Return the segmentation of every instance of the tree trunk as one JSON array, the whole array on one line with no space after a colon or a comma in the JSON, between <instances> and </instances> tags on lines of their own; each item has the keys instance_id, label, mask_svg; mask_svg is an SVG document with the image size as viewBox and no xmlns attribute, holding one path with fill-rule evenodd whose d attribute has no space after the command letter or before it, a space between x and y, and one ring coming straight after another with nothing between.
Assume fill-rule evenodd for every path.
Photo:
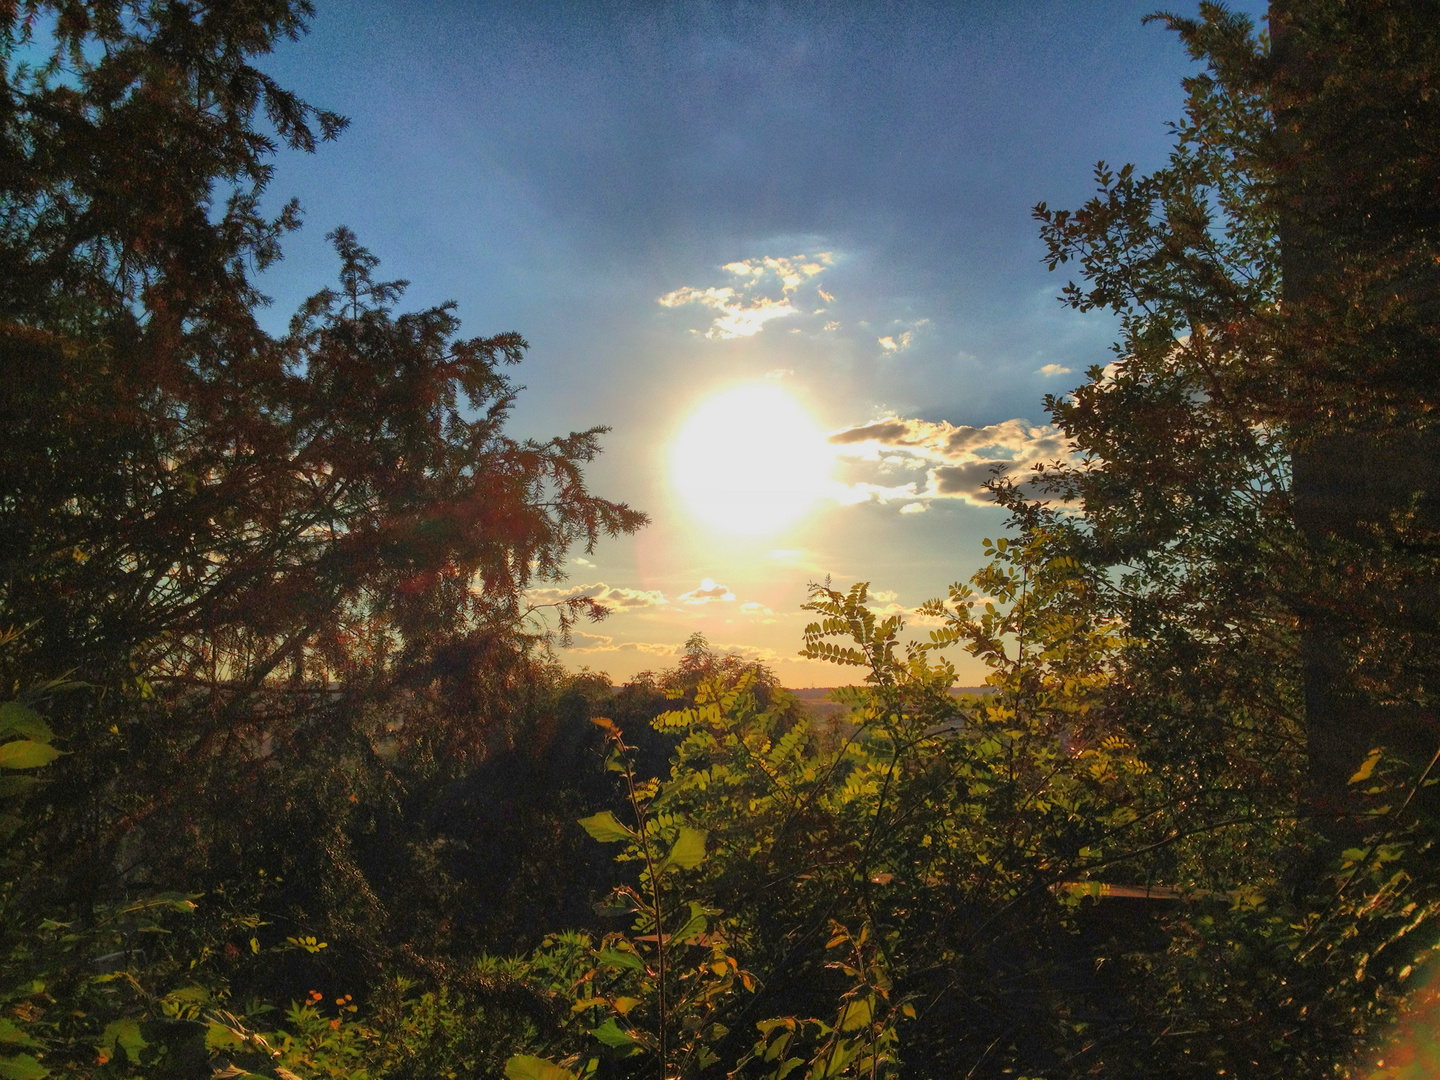
<instances>
[{"instance_id":1,"label":"tree trunk","mask_svg":"<svg viewBox=\"0 0 1440 1080\"><path fill-rule=\"evenodd\" d=\"M1305 597L1299 605L1313 809L1319 821L1341 825L1353 807L1348 780L1370 749L1380 746L1422 763L1434 752L1436 728L1428 706L1440 602L1432 543L1424 534L1440 525L1440 438L1427 417L1436 399L1433 373L1437 279L1433 258L1437 186L1421 182L1435 112L1420 95L1437 60L1426 52L1435 35L1433 5L1393 0L1367 5L1308 0L1271 0L1270 13L1278 128L1276 168L1284 316L1292 327L1309 327L1291 340L1287 369L1291 373L1292 507L1315 566L1314 584L1340 582L1341 595ZM1354 338L1340 345L1342 317L1374 334L1372 355L1357 362ZM1382 670L1407 673L1387 687L1367 678L1366 657L1383 656ZM1317 311L1337 323L1332 345L1314 333Z\"/></svg>"}]
</instances>

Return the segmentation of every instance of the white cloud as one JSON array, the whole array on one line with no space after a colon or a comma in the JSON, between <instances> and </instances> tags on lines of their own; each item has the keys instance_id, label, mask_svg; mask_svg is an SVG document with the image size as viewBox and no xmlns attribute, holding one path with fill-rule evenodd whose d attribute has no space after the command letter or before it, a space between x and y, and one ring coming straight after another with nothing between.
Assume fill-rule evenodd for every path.
<instances>
[{"instance_id":1,"label":"white cloud","mask_svg":"<svg viewBox=\"0 0 1440 1080\"><path fill-rule=\"evenodd\" d=\"M754 617L769 616L773 615L773 611L769 608L756 602L748 602L740 605L739 609L739 613L748 617Z\"/></svg>"},{"instance_id":2,"label":"white cloud","mask_svg":"<svg viewBox=\"0 0 1440 1080\"><path fill-rule=\"evenodd\" d=\"M1051 377L1071 373L1071 369L1056 363L1047 363L1037 370L1035 374Z\"/></svg>"},{"instance_id":3,"label":"white cloud","mask_svg":"<svg viewBox=\"0 0 1440 1080\"><path fill-rule=\"evenodd\" d=\"M1067 458L1071 453L1070 444L1055 427L1014 419L983 426L957 425L891 416L833 434L829 441L839 448L838 454L863 471L889 475L899 472L923 473L923 477L904 483L883 484L864 479L851 480L836 496L841 503L907 501L904 513L922 513L925 505L937 499L956 499L976 505L994 505L983 485L997 474L1028 470L1036 464Z\"/></svg>"},{"instance_id":4,"label":"white cloud","mask_svg":"<svg viewBox=\"0 0 1440 1080\"><path fill-rule=\"evenodd\" d=\"M601 635L585 635L576 633L572 635L576 644L570 651L574 653L583 654L639 653L668 658L677 657L684 654L683 645L646 642L617 642L612 638ZM597 643L582 642L583 638Z\"/></svg>"},{"instance_id":5,"label":"white cloud","mask_svg":"<svg viewBox=\"0 0 1440 1080\"><path fill-rule=\"evenodd\" d=\"M724 264L721 269L738 279L735 286L697 288L686 286L670 291L657 299L663 307L674 308L695 304L719 312L704 334L713 341L755 336L767 322L800 313L792 302L796 292L833 262L833 253L821 252L812 256L800 255L789 258L766 256ZM775 283L779 286L779 296L772 295ZM769 296L762 291L768 286L772 289Z\"/></svg>"},{"instance_id":6,"label":"white cloud","mask_svg":"<svg viewBox=\"0 0 1440 1080\"><path fill-rule=\"evenodd\" d=\"M678 596L679 601L692 605L702 605L714 602L730 602L736 599L734 593L726 586L717 584L712 578L707 577L702 580L700 587Z\"/></svg>"},{"instance_id":7,"label":"white cloud","mask_svg":"<svg viewBox=\"0 0 1440 1080\"><path fill-rule=\"evenodd\" d=\"M908 348L913 338L913 332L908 330L896 336L886 336L876 339L885 352L898 352Z\"/></svg>"},{"instance_id":8,"label":"white cloud","mask_svg":"<svg viewBox=\"0 0 1440 1080\"><path fill-rule=\"evenodd\" d=\"M572 560L575 565L594 569L596 564L585 558L581 557L576 557Z\"/></svg>"},{"instance_id":9,"label":"white cloud","mask_svg":"<svg viewBox=\"0 0 1440 1080\"><path fill-rule=\"evenodd\" d=\"M911 502L903 506L900 510L900 514L913 514L924 513L928 508L928 504L921 502Z\"/></svg>"},{"instance_id":10,"label":"white cloud","mask_svg":"<svg viewBox=\"0 0 1440 1080\"><path fill-rule=\"evenodd\" d=\"M531 603L537 606L558 604L577 599L589 599L613 610L630 611L665 605L669 602L661 591L653 590L641 590L619 587L612 587L602 582L580 585L565 589L553 587L529 589L526 595Z\"/></svg>"}]
</instances>

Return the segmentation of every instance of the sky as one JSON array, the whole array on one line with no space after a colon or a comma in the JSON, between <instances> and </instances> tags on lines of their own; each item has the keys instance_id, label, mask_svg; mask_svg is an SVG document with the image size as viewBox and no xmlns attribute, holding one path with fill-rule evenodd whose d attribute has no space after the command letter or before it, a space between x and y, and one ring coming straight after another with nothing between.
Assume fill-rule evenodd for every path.
<instances>
[{"instance_id":1,"label":"sky","mask_svg":"<svg viewBox=\"0 0 1440 1080\"><path fill-rule=\"evenodd\" d=\"M1011 469L1066 453L1042 406L1109 361L1116 328L1107 314L1076 314L1056 299L1067 278L1044 267L1032 206L1077 207L1093 192L1095 162L1161 166L1193 65L1173 33L1144 20L1155 0L905 3L517 3L321 0L309 35L268 58L265 69L313 103L348 115L350 129L312 155L282 154L269 196L300 199L307 222L263 281L278 330L301 299L331 281L337 268L324 234L344 223L381 259L381 274L411 281L405 304L418 308L453 299L467 336L519 331L529 343L511 435L541 438L605 424L604 453L587 472L592 491L649 513L645 530L574 554L566 581L536 583L535 605L585 594L611 608L609 619L579 627L563 661L623 680L674 665L685 640L698 630L715 648L765 662L793 688L858 682L863 673L799 657L809 583L869 581L875 611L904 614L911 634L929 629L913 609L979 569L983 538L1002 535L1006 520L980 487L997 461ZM953 657L962 684L979 684L985 671L963 652ZM1263 2L1232 5L1260 20Z\"/></svg>"}]
</instances>

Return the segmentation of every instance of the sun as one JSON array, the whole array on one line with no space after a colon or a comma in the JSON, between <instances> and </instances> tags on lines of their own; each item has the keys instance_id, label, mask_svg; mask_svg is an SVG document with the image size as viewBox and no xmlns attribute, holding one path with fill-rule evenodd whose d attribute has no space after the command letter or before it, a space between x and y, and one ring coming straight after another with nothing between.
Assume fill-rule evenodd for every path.
<instances>
[{"instance_id":1,"label":"sun","mask_svg":"<svg viewBox=\"0 0 1440 1080\"><path fill-rule=\"evenodd\" d=\"M751 383L723 391L707 399L686 421L672 449L671 470L673 485L691 512L708 524L731 535L762 535L777 532L802 518L829 489L834 456L823 433L799 402L777 386Z\"/></svg>"}]
</instances>

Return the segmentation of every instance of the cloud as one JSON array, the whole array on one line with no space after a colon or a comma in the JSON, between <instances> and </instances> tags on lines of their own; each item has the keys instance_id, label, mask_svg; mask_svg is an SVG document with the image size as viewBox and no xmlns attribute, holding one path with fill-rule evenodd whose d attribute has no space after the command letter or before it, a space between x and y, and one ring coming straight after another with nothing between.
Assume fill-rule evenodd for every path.
<instances>
[{"instance_id":1,"label":"cloud","mask_svg":"<svg viewBox=\"0 0 1440 1080\"><path fill-rule=\"evenodd\" d=\"M876 339L885 352L897 352L908 348L913 338L913 331L906 331L897 336L886 336Z\"/></svg>"},{"instance_id":2,"label":"cloud","mask_svg":"<svg viewBox=\"0 0 1440 1080\"><path fill-rule=\"evenodd\" d=\"M739 610L740 614L750 617L772 616L774 612L769 608L756 602L747 602L740 605Z\"/></svg>"},{"instance_id":3,"label":"cloud","mask_svg":"<svg viewBox=\"0 0 1440 1080\"><path fill-rule=\"evenodd\" d=\"M580 585L565 589L552 587L530 589L527 593L530 603L539 606L558 604L577 599L589 599L613 610L632 611L664 605L669 603L663 593L656 590L639 590L620 587L612 587L602 582Z\"/></svg>"},{"instance_id":4,"label":"cloud","mask_svg":"<svg viewBox=\"0 0 1440 1080\"><path fill-rule=\"evenodd\" d=\"M716 584L712 578L705 577L697 589L680 595L677 599L684 603L694 605L702 605L714 602L728 602L736 600L735 596L728 587Z\"/></svg>"},{"instance_id":5,"label":"cloud","mask_svg":"<svg viewBox=\"0 0 1440 1080\"><path fill-rule=\"evenodd\" d=\"M715 341L754 336L767 322L801 313L792 301L798 290L830 265L835 257L832 252L820 252L813 256L800 255L789 258L766 256L724 264L721 269L737 279L736 285L700 288L685 286L671 291L658 298L659 305L669 308L698 304L718 312L704 336ZM772 295L778 283L780 296Z\"/></svg>"},{"instance_id":6,"label":"cloud","mask_svg":"<svg viewBox=\"0 0 1440 1080\"><path fill-rule=\"evenodd\" d=\"M996 475L1029 470L1032 466L1069 457L1073 448L1055 427L1014 419L979 427L890 416L832 434L829 441L858 468L888 476L900 472L923 473L925 477L905 483L880 484L866 479L852 480L836 498L842 502L907 500L903 513L920 513L936 499L956 499L975 505L994 505L984 485Z\"/></svg>"},{"instance_id":7,"label":"cloud","mask_svg":"<svg viewBox=\"0 0 1440 1080\"><path fill-rule=\"evenodd\" d=\"M571 561L577 565L588 568L595 568L595 564L586 558L580 557L576 557Z\"/></svg>"},{"instance_id":8,"label":"cloud","mask_svg":"<svg viewBox=\"0 0 1440 1080\"><path fill-rule=\"evenodd\" d=\"M683 646L678 644L643 642L616 642L611 638L601 635L585 635L576 632L572 636L576 644L569 650L574 653L591 654L639 653L668 658L678 657L684 653ZM597 643L581 642L583 638Z\"/></svg>"},{"instance_id":9,"label":"cloud","mask_svg":"<svg viewBox=\"0 0 1440 1080\"><path fill-rule=\"evenodd\" d=\"M1048 363L1036 370L1035 374L1051 377L1071 373L1071 369L1056 363Z\"/></svg>"}]
</instances>

